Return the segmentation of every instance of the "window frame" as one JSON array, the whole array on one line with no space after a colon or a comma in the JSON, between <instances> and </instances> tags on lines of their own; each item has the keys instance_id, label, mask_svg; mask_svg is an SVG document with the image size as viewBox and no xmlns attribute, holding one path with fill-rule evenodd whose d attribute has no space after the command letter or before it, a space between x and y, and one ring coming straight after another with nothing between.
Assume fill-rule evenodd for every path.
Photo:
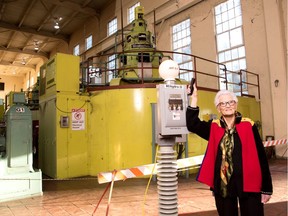
<instances>
[{"instance_id":1,"label":"window frame","mask_svg":"<svg viewBox=\"0 0 288 216\"><path fill-rule=\"evenodd\" d=\"M78 44L74 46L73 49L73 55L78 56L80 55L80 45ZM77 50L78 52L79 53L76 52Z\"/></svg>"},{"instance_id":2,"label":"window frame","mask_svg":"<svg viewBox=\"0 0 288 216\"><path fill-rule=\"evenodd\" d=\"M246 70L247 68L244 36L243 29L243 21L241 4L241 0L228 0L219 4L214 7L214 17L216 49L217 58L219 63L225 64L228 72L227 78L228 82L236 83L241 81L238 73L241 69ZM234 84L228 84L228 89L236 92L240 92L240 87ZM226 89L226 82L223 83L223 79L219 78L219 83L220 89ZM219 68L219 76L223 77L225 72ZM242 87L243 91L247 91L247 85L245 83ZM242 75L242 81L246 81L247 79L246 75ZM234 39L238 37L238 41Z\"/></svg>"},{"instance_id":3,"label":"window frame","mask_svg":"<svg viewBox=\"0 0 288 216\"><path fill-rule=\"evenodd\" d=\"M117 32L118 28L118 22L117 17L115 17L109 21L107 25L107 35L110 36ZM116 25L116 29L115 27ZM116 23L113 23L114 22Z\"/></svg>"},{"instance_id":4,"label":"window frame","mask_svg":"<svg viewBox=\"0 0 288 216\"><path fill-rule=\"evenodd\" d=\"M85 46L86 50L87 50L91 48L92 48L93 44L93 38L92 34L90 35L87 37L86 36L85 42Z\"/></svg>"},{"instance_id":5,"label":"window frame","mask_svg":"<svg viewBox=\"0 0 288 216\"><path fill-rule=\"evenodd\" d=\"M184 53L192 54L191 41L192 43L191 36L191 22L190 18L180 21L176 24L172 25L171 31L172 39L172 48L173 52L177 52ZM177 62L180 68L180 70L179 77L188 81L190 81L194 74L190 72L187 72L187 70L193 70L193 64L192 59L190 56L178 54L173 54L173 60ZM181 68L185 70L181 71Z\"/></svg>"},{"instance_id":6,"label":"window frame","mask_svg":"<svg viewBox=\"0 0 288 216\"><path fill-rule=\"evenodd\" d=\"M109 72L106 74L106 78L108 81L109 83L115 76L115 75L117 67L117 58L116 54L111 54L113 55L109 55L107 58L107 68ZM110 69L111 71L113 73L110 73Z\"/></svg>"}]
</instances>

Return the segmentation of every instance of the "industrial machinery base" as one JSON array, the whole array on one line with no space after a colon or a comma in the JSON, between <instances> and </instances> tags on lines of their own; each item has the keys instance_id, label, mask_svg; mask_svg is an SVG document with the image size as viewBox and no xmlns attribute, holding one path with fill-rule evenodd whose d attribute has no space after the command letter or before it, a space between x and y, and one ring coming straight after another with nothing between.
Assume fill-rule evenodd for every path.
<instances>
[{"instance_id":1,"label":"industrial machinery base","mask_svg":"<svg viewBox=\"0 0 288 216\"><path fill-rule=\"evenodd\" d=\"M3 121L1 122L0 133L0 202L24 198L31 196L42 195L42 174L41 170L34 170L33 166L32 145L32 114L29 108L25 104L25 96L23 92L18 93L14 92L11 97L11 101L9 109L6 110Z\"/></svg>"},{"instance_id":2,"label":"industrial machinery base","mask_svg":"<svg viewBox=\"0 0 288 216\"><path fill-rule=\"evenodd\" d=\"M0 183L0 202L3 202L12 200L25 198L35 196L39 196L43 195L42 188L42 174L41 170L37 171L28 173L22 173L10 174L6 176L1 176Z\"/></svg>"}]
</instances>

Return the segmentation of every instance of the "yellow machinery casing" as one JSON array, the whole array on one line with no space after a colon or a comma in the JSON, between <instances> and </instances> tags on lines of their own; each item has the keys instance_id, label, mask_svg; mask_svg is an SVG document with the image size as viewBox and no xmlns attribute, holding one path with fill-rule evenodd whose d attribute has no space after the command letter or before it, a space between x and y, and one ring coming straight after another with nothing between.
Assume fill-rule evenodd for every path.
<instances>
[{"instance_id":1,"label":"yellow machinery casing","mask_svg":"<svg viewBox=\"0 0 288 216\"><path fill-rule=\"evenodd\" d=\"M87 162L88 158L87 153L88 139L87 132L87 115L84 115L88 112L87 97L83 96L79 96L79 57L65 54L58 53L44 65L40 69L40 82L39 135L39 165L45 174L54 178L64 178L78 176L87 175L88 171L88 166ZM77 111L81 111L84 128L79 130L72 121L72 117ZM61 125L61 119L65 119L66 125Z\"/></svg>"},{"instance_id":2,"label":"yellow machinery casing","mask_svg":"<svg viewBox=\"0 0 288 216\"><path fill-rule=\"evenodd\" d=\"M79 92L79 64L80 58L77 56L60 53L58 53L40 68L40 100L56 94L56 92Z\"/></svg>"},{"instance_id":3,"label":"yellow machinery casing","mask_svg":"<svg viewBox=\"0 0 288 216\"><path fill-rule=\"evenodd\" d=\"M48 76L49 85L43 90L44 94L40 95L40 114L39 153L40 167L45 175L55 178L69 178L89 175L94 176L101 172L123 169L152 163L154 147L153 142L153 118L152 104L157 103L157 88L114 88L92 92L89 96L80 94L78 89L79 75L79 59L68 55L55 55L54 60L54 71L48 71L55 76ZM199 98L200 118L206 120L212 117L217 117L218 113L214 106L213 102L216 92L198 91ZM245 98L239 97L239 104L238 109L245 117L249 117L255 121L260 119L260 104L253 98ZM188 157L203 155L206 149L207 142L194 134L188 134ZM75 122L77 116L82 116L82 122ZM40 79L46 77L41 74ZM66 82L70 84L65 88ZM68 70L64 65L69 65ZM47 64L41 68L47 68ZM60 66L56 65L60 62Z\"/></svg>"}]
</instances>

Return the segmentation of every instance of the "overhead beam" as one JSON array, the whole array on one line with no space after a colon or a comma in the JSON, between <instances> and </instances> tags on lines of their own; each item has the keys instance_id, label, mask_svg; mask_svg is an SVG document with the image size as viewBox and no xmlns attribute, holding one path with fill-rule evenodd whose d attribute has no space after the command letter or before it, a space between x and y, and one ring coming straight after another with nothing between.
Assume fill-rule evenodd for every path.
<instances>
[{"instance_id":1,"label":"overhead beam","mask_svg":"<svg viewBox=\"0 0 288 216\"><path fill-rule=\"evenodd\" d=\"M70 1L51 0L50 0L42 0L42 1L59 6L71 9L72 10L76 11L80 13L86 14L92 16L98 16L100 15L94 8L83 6L80 4L74 3Z\"/></svg>"},{"instance_id":2,"label":"overhead beam","mask_svg":"<svg viewBox=\"0 0 288 216\"><path fill-rule=\"evenodd\" d=\"M45 60L49 59L49 55L46 53L39 51L41 52L36 52L33 50L23 50L16 48L7 48L0 46L0 51L5 51L18 53L18 54L20 53L30 55L38 56Z\"/></svg>"},{"instance_id":3,"label":"overhead beam","mask_svg":"<svg viewBox=\"0 0 288 216\"><path fill-rule=\"evenodd\" d=\"M25 64L25 65L18 63L13 63L6 61L0 61L0 65L9 66L20 67L34 69L35 71L36 67L36 66L29 64Z\"/></svg>"},{"instance_id":4,"label":"overhead beam","mask_svg":"<svg viewBox=\"0 0 288 216\"><path fill-rule=\"evenodd\" d=\"M38 31L32 28L26 27L19 27L12 24L7 23L2 21L0 21L0 27L3 28L8 29L14 31L23 32L32 34L42 36L49 37L54 39L58 39L63 41L67 43L69 42L69 37L68 35L58 34L56 35L51 32L43 31Z\"/></svg>"}]
</instances>

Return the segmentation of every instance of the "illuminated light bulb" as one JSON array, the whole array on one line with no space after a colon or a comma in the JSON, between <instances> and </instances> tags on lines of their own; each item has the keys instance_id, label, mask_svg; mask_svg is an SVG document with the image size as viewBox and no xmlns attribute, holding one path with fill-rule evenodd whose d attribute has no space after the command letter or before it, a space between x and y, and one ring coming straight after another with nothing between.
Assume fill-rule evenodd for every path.
<instances>
[{"instance_id":1,"label":"illuminated light bulb","mask_svg":"<svg viewBox=\"0 0 288 216\"><path fill-rule=\"evenodd\" d=\"M179 74L179 65L174 61L169 59L162 62L159 67L159 72L160 76L164 79L165 82L174 82L175 80L175 78L177 78Z\"/></svg>"},{"instance_id":2,"label":"illuminated light bulb","mask_svg":"<svg viewBox=\"0 0 288 216\"><path fill-rule=\"evenodd\" d=\"M60 28L58 23L56 21L56 24L54 26L55 29L59 29Z\"/></svg>"}]
</instances>

